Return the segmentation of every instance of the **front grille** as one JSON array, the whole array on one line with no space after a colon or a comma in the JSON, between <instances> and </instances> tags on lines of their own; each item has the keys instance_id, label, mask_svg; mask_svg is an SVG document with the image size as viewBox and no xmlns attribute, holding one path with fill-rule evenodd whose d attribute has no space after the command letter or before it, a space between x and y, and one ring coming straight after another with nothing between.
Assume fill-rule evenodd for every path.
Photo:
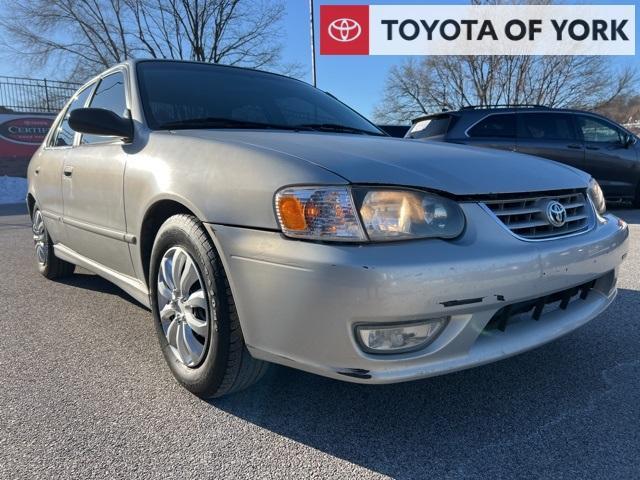
<instances>
[{"instance_id":1,"label":"front grille","mask_svg":"<svg viewBox=\"0 0 640 480\"><path fill-rule=\"evenodd\" d=\"M573 193L530 196L521 196L498 200L492 200L483 202L507 228L516 235L526 239L537 240L553 238L589 230L594 220L592 207L582 192ZM566 222L561 226L553 226L546 215L546 209L551 201L556 201L562 204L566 211Z\"/></svg>"},{"instance_id":2,"label":"front grille","mask_svg":"<svg viewBox=\"0 0 640 480\"><path fill-rule=\"evenodd\" d=\"M490 330L497 329L505 332L507 324L517 318L521 318L525 315L530 315L534 320L538 320L542 317L543 313L549 313L558 309L565 310L572 302L580 300L586 300L591 291L595 286L596 280L568 289L535 299L508 305L502 308L495 313L485 328L485 330Z\"/></svg>"}]
</instances>

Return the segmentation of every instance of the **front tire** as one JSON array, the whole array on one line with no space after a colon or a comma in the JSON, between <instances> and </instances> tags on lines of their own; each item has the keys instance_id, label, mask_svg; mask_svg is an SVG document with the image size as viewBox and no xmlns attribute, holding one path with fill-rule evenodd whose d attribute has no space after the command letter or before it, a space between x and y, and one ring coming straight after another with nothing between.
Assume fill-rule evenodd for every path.
<instances>
[{"instance_id":1,"label":"front tire","mask_svg":"<svg viewBox=\"0 0 640 480\"><path fill-rule=\"evenodd\" d=\"M51 280L72 275L75 269L75 265L60 259L55 256L53 243L46 229L42 213L37 204L34 208L32 216L32 229L37 263L39 272L44 276Z\"/></svg>"},{"instance_id":2,"label":"front tire","mask_svg":"<svg viewBox=\"0 0 640 480\"><path fill-rule=\"evenodd\" d=\"M151 255L150 276L150 301L155 322L156 331L164 357L174 377L188 390L203 398L218 397L244 389L259 380L265 372L268 364L251 357L245 345L229 284L218 255L202 224L193 216L181 214L169 218L161 227L156 237Z\"/></svg>"}]
</instances>

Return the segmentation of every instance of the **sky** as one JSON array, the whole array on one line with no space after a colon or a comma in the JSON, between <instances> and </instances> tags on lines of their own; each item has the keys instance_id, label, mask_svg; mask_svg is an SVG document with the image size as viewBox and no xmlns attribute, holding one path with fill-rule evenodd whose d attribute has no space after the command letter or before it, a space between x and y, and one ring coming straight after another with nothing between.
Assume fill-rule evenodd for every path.
<instances>
[{"instance_id":1,"label":"sky","mask_svg":"<svg viewBox=\"0 0 640 480\"><path fill-rule=\"evenodd\" d=\"M394 56L324 56L317 54L316 58L317 70L317 86L322 89L328 91L366 116L372 117L374 107L380 100L384 90L385 80L390 67L400 63L408 57ZM287 16L285 20L285 30L290 39L285 50L286 58L309 65L311 61L309 33L309 0L287 0ZM404 5L413 4L469 4L468 0L449 1L437 0L402 0L398 1L388 0L314 0L316 29L319 23L319 6L334 4L400 4ZM636 4L636 29L640 28L640 2L624 0L575 1L556 2L556 4L613 4L617 5L628 4ZM612 57L612 61L621 66L628 65L637 65L640 70L640 51L636 47L636 56ZM316 32L316 52L319 52L318 36ZM311 81L310 66L306 81Z\"/></svg>"},{"instance_id":2,"label":"sky","mask_svg":"<svg viewBox=\"0 0 640 480\"><path fill-rule=\"evenodd\" d=\"M371 117L374 109L382 97L386 78L390 67L403 61L408 57L392 56L319 56L319 40L316 32L316 44L317 86L331 93L366 116ZM283 61L301 64L305 68L306 76L302 79L311 82L311 61L309 7L309 0L286 0L286 14L282 26L285 33L284 42ZM413 0L314 0L316 27L319 23L319 5L340 4L469 4L468 0L445 1ZM0 75L17 75L40 78L45 75L54 80L55 72L40 72L14 61L8 61L0 56ZM634 4L640 7L640 1L619 0L574 1L557 1L556 4ZM618 66L637 65L640 69L640 51L636 48L637 56L612 57L612 61ZM636 28L640 27L640 8L636 8ZM9 15L10 11L6 9L0 15Z\"/></svg>"}]
</instances>

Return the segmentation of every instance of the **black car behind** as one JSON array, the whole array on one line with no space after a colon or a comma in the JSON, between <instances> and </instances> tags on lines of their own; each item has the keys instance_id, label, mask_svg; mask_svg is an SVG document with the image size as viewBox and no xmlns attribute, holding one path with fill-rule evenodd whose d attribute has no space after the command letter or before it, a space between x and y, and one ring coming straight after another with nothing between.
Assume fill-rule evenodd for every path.
<instances>
[{"instance_id":1,"label":"black car behind","mask_svg":"<svg viewBox=\"0 0 640 480\"><path fill-rule=\"evenodd\" d=\"M452 142L521 152L546 158L567 164L590 173L600 184L609 200L633 201L636 206L640 206L640 144L636 136L611 120L596 114L578 110L556 109L538 106L484 108L472 107L425 116L414 120L406 138Z\"/></svg>"}]
</instances>

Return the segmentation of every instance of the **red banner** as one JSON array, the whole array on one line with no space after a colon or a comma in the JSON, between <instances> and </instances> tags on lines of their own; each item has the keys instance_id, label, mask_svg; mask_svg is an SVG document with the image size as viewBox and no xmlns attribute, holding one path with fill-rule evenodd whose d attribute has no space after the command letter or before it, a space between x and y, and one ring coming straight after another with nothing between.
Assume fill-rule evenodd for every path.
<instances>
[{"instance_id":1,"label":"red banner","mask_svg":"<svg viewBox=\"0 0 640 480\"><path fill-rule=\"evenodd\" d=\"M0 176L13 176L22 177L26 176L27 166L32 156L44 139L55 117L51 115L46 115L19 113L13 114L0 114Z\"/></svg>"}]
</instances>

